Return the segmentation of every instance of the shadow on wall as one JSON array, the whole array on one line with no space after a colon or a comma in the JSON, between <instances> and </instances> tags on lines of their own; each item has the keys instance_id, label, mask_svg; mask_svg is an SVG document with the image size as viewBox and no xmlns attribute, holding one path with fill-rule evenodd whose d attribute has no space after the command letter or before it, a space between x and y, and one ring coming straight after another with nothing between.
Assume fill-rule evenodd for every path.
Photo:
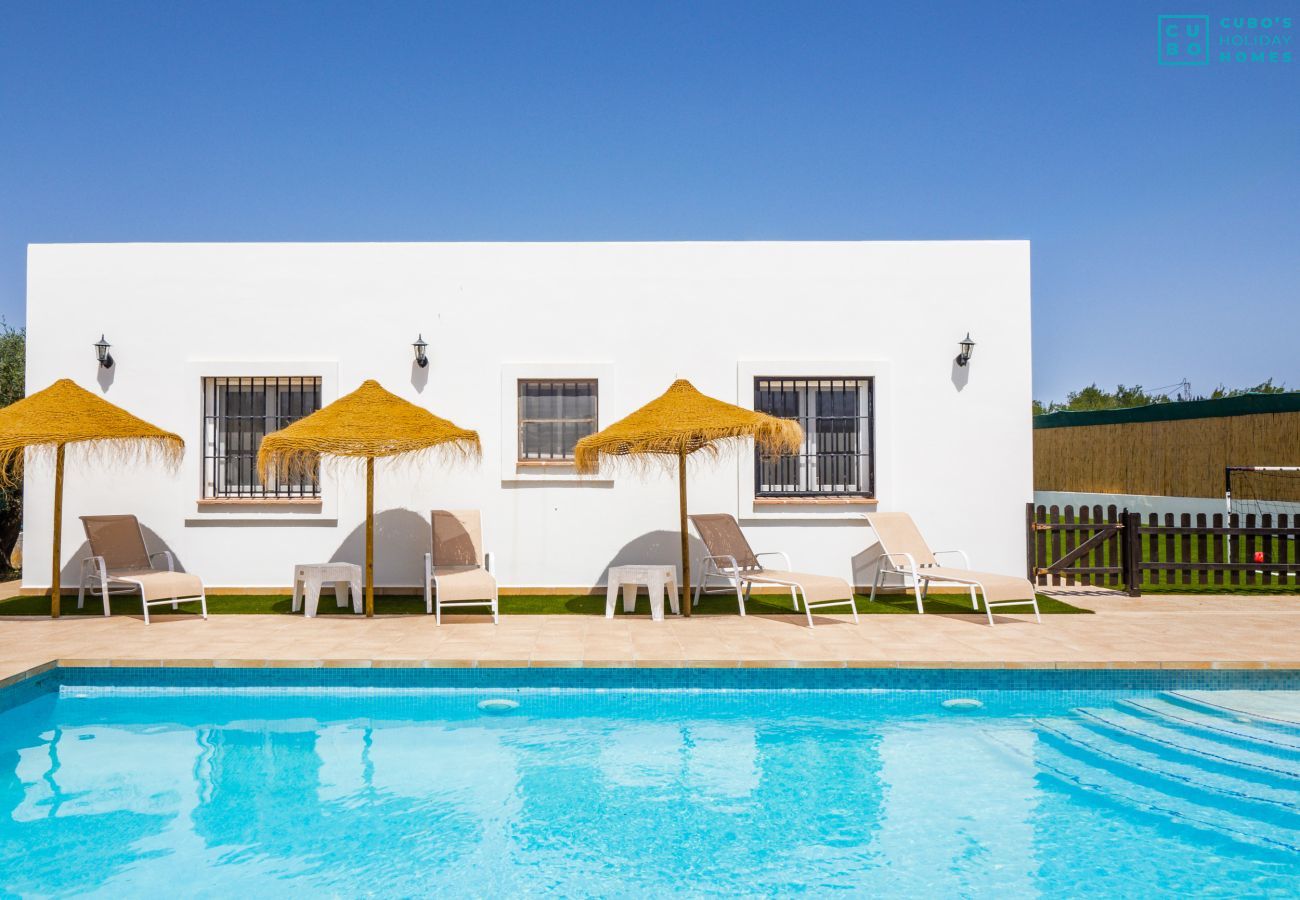
<instances>
[{"instance_id":1,"label":"shadow on wall","mask_svg":"<svg viewBox=\"0 0 1300 900\"><path fill-rule=\"evenodd\" d=\"M643 534L623 546L591 582L597 585L605 585L607 572L610 567L628 565L673 565L680 583L681 563L680 534L676 531L657 530ZM688 539L693 581L699 572L700 559L708 553L702 541L692 534Z\"/></svg>"},{"instance_id":2,"label":"shadow on wall","mask_svg":"<svg viewBox=\"0 0 1300 900\"><path fill-rule=\"evenodd\" d=\"M875 578L877 569L882 560L883 550L872 530L867 527L861 527L864 547L851 557L852 582L855 586L870 586ZM779 528L788 527L792 521L788 519L778 521L762 520L747 520L742 526L756 553L787 549L778 546L774 547L763 541L761 534L764 527ZM844 521L827 521L803 520L799 524L804 527L836 529L844 527ZM791 564L794 571L808 571L797 557L792 557ZM761 560L768 566L780 566L777 560ZM901 579L897 579L896 584L901 584ZM884 587L892 583L886 581Z\"/></svg>"},{"instance_id":3,"label":"shadow on wall","mask_svg":"<svg viewBox=\"0 0 1300 900\"><path fill-rule=\"evenodd\" d=\"M421 585L423 577L423 555L431 550L431 534L429 521L423 516L404 507L377 512L374 517L374 547L375 583L377 587ZM365 567L365 525L364 521L347 535L330 557L329 561L353 563Z\"/></svg>"},{"instance_id":4,"label":"shadow on wall","mask_svg":"<svg viewBox=\"0 0 1300 900\"><path fill-rule=\"evenodd\" d=\"M431 536L429 521L423 516L404 507L377 512L375 516L375 562L377 586L407 587L420 584L423 577L423 557L430 549ZM626 565L673 565L680 580L680 540L678 531L657 530L645 533L625 544L593 578L590 584L605 585L608 567ZM863 529L865 538L871 543L851 558L854 584L867 587L872 583L883 552L871 531ZM333 562L348 562L364 566L365 528L364 521L346 536L329 558ZM84 539L62 569L62 581L65 586L74 586L79 582L82 561L90 556L90 545ZM172 551L177 571L187 571L183 561L161 536L147 526L142 526L146 547L149 553ZM699 538L691 534L689 540L693 581L697 579L707 549ZM890 577L881 586L902 586L902 578ZM791 560L795 569L800 569L799 560ZM772 548L754 546L759 551Z\"/></svg>"},{"instance_id":5,"label":"shadow on wall","mask_svg":"<svg viewBox=\"0 0 1300 900\"><path fill-rule=\"evenodd\" d=\"M61 574L61 585L65 588L77 586L80 582L82 561L91 557L90 543L83 539L73 554L64 565ZM147 553L153 554L168 551L173 554L175 570L182 572L187 571L181 558L156 532L142 524L141 528ZM156 559L153 564L164 569L167 563L162 559Z\"/></svg>"},{"instance_id":6,"label":"shadow on wall","mask_svg":"<svg viewBox=\"0 0 1300 900\"><path fill-rule=\"evenodd\" d=\"M852 558L853 583L857 586L870 586L876 577L878 567L883 561L883 549L872 534L870 539L872 543L864 549L855 554ZM901 578L895 577L886 580L882 587L901 586L903 582Z\"/></svg>"},{"instance_id":7,"label":"shadow on wall","mask_svg":"<svg viewBox=\"0 0 1300 900\"><path fill-rule=\"evenodd\" d=\"M419 366L417 362L413 360L411 364L411 382L417 393L423 393L428 382L429 378L429 370L427 366L423 367Z\"/></svg>"},{"instance_id":8,"label":"shadow on wall","mask_svg":"<svg viewBox=\"0 0 1300 900\"><path fill-rule=\"evenodd\" d=\"M969 364L965 366L960 366L954 358L952 365L951 381L958 392L962 391L965 387L969 379Z\"/></svg>"}]
</instances>

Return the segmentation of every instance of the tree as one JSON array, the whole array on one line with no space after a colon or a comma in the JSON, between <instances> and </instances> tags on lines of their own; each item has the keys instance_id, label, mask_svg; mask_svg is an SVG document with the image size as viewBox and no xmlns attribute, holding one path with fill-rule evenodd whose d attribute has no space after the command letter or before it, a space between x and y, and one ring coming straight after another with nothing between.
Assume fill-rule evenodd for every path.
<instances>
[{"instance_id":1,"label":"tree","mask_svg":"<svg viewBox=\"0 0 1300 900\"><path fill-rule=\"evenodd\" d=\"M25 393L25 328L15 329L0 317L0 409L24 397ZM0 489L0 568L7 568L8 556L14 545L22 525L22 487Z\"/></svg>"},{"instance_id":2,"label":"tree","mask_svg":"<svg viewBox=\"0 0 1300 900\"><path fill-rule=\"evenodd\" d=\"M1174 398L1165 393L1149 393L1139 385L1127 386L1120 383L1113 392L1101 388L1094 383L1078 391L1068 393L1065 403L1054 401L1046 405L1037 400L1033 401L1033 415L1040 415L1061 411L1087 411L1137 407L1191 400L1216 399L1239 396L1251 393L1275 394L1288 392L1284 384L1274 384L1272 378L1249 388L1228 389L1221 384L1208 397L1191 394L1190 384L1184 381Z\"/></svg>"},{"instance_id":3,"label":"tree","mask_svg":"<svg viewBox=\"0 0 1300 900\"><path fill-rule=\"evenodd\" d=\"M1127 386L1120 383L1113 392L1101 388L1094 383L1080 390L1068 393L1065 403L1053 402L1045 406L1041 402L1035 401L1035 414L1040 414L1061 411L1085 411L1102 410L1174 402L1167 394L1149 393L1139 385Z\"/></svg>"},{"instance_id":4,"label":"tree","mask_svg":"<svg viewBox=\"0 0 1300 900\"><path fill-rule=\"evenodd\" d=\"M1274 384L1273 379L1269 378L1265 382L1243 389L1228 389L1221 383L1210 395L1209 399L1216 399L1239 396L1252 393L1257 394L1278 394L1288 392L1283 384Z\"/></svg>"}]
</instances>

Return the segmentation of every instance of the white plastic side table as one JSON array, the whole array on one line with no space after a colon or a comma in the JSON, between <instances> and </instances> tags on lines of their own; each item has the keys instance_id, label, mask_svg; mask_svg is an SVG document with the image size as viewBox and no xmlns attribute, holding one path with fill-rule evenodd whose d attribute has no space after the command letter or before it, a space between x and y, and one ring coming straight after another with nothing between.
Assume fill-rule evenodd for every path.
<instances>
[{"instance_id":1,"label":"white plastic side table","mask_svg":"<svg viewBox=\"0 0 1300 900\"><path fill-rule=\"evenodd\" d=\"M624 612L629 613L634 611L638 585L645 585L648 589L652 620L664 620L664 594L667 589L673 614L681 614L675 575L675 565L627 565L609 568L607 575L607 598L605 616L611 619L614 615L616 597L621 586Z\"/></svg>"},{"instance_id":2,"label":"white plastic side table","mask_svg":"<svg viewBox=\"0 0 1300 900\"><path fill-rule=\"evenodd\" d=\"M362 611L362 568L352 563L333 562L313 564L299 564L294 566L294 580L292 609L295 613L303 605L306 617L314 617L317 613L320 593L324 584L333 583L338 608L346 606L349 588L354 612L359 615Z\"/></svg>"}]
</instances>

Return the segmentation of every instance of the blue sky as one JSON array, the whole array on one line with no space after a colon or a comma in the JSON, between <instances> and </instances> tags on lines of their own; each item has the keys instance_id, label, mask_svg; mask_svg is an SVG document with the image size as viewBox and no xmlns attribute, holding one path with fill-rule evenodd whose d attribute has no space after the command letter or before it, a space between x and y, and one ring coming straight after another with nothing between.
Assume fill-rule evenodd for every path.
<instances>
[{"instance_id":1,"label":"blue sky","mask_svg":"<svg viewBox=\"0 0 1300 900\"><path fill-rule=\"evenodd\" d=\"M1294 28L1271 33L1300 36L1300 0L1283 4L1123 2L784 3L318 2L101 3L7 0L0 4L0 312L14 325L23 321L26 243L54 241L845 239L1027 238L1033 242L1035 395L1050 400L1093 380L1163 386L1187 377L1197 391L1276 378L1300 389L1300 62L1163 67L1156 62L1156 16L1170 11L1224 16L1295 15Z\"/></svg>"}]
</instances>

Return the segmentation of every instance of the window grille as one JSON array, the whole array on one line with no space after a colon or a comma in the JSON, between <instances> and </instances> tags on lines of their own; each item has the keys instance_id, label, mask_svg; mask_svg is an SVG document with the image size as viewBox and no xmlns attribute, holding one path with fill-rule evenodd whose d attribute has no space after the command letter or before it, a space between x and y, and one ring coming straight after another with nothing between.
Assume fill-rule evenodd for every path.
<instances>
[{"instance_id":1,"label":"window grille","mask_svg":"<svg viewBox=\"0 0 1300 900\"><path fill-rule=\"evenodd\" d=\"M210 377L203 380L204 416L203 497L208 498L314 498L320 496L318 471L296 479L276 478L271 484L263 483L257 472L257 457L262 438L318 410L321 404L321 379L317 377Z\"/></svg>"},{"instance_id":2,"label":"window grille","mask_svg":"<svg viewBox=\"0 0 1300 900\"><path fill-rule=\"evenodd\" d=\"M874 497L874 407L872 378L833 378L805 379L760 377L755 379L755 409L772 415L797 421L804 431L804 442L798 454L767 455L761 447L756 449L756 495L765 497L822 496Z\"/></svg>"},{"instance_id":3,"label":"window grille","mask_svg":"<svg viewBox=\"0 0 1300 900\"><path fill-rule=\"evenodd\" d=\"M596 380L520 379L518 383L518 460L523 461L573 461L576 442L597 431L598 392Z\"/></svg>"}]
</instances>

